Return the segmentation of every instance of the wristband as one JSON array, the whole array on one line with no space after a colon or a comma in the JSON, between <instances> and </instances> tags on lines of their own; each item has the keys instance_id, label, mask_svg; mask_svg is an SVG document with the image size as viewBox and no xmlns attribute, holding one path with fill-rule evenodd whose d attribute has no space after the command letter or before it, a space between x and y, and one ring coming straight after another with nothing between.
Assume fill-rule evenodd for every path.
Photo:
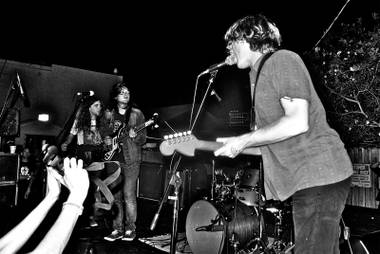
<instances>
[{"instance_id":1,"label":"wristband","mask_svg":"<svg viewBox=\"0 0 380 254\"><path fill-rule=\"evenodd\" d=\"M83 206L81 205L75 204L77 203L69 202L64 202L62 206L63 206L63 208L66 206L70 206L74 207L78 209L78 214L81 215L83 211Z\"/></svg>"}]
</instances>

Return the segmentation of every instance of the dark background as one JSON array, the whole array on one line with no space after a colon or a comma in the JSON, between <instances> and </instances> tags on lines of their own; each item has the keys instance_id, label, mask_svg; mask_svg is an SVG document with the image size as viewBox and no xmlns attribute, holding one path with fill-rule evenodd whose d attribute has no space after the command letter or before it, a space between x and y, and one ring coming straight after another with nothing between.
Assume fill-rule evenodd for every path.
<instances>
[{"instance_id":1,"label":"dark background","mask_svg":"<svg viewBox=\"0 0 380 254\"><path fill-rule=\"evenodd\" d=\"M0 58L44 65L56 64L113 74L114 68L118 68L118 74L122 75L135 92L135 100L146 106L164 106L187 103L191 103L196 78L198 74L214 63L222 62L225 58L225 46L223 38L225 32L231 24L239 18L257 12L262 12L276 22L284 39L283 47L293 50L300 54L312 49L345 4L345 0L315 1L267 1L199 2L191 1L176 3L155 3L146 1L94 3L83 4L66 2L46 4L24 3L2 8L2 37L0 41ZM334 26L343 21L352 20L361 16L369 17L372 11L378 9L378 0L351 0L343 11ZM207 76L199 82L207 84ZM238 71L233 67L228 67L229 71Z\"/></svg>"}]
</instances>

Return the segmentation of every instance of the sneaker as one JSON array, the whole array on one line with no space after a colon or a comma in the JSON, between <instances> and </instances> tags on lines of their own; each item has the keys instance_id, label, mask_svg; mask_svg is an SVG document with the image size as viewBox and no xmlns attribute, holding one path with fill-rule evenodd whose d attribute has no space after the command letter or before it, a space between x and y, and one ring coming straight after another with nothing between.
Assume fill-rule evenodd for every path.
<instances>
[{"instance_id":1,"label":"sneaker","mask_svg":"<svg viewBox=\"0 0 380 254\"><path fill-rule=\"evenodd\" d=\"M123 241L132 241L134 240L136 236L136 232L133 230L127 230L122 238Z\"/></svg>"},{"instance_id":2,"label":"sneaker","mask_svg":"<svg viewBox=\"0 0 380 254\"><path fill-rule=\"evenodd\" d=\"M95 220L91 220L93 221L89 221L91 222L89 223L91 228L98 227L99 225Z\"/></svg>"},{"instance_id":3,"label":"sneaker","mask_svg":"<svg viewBox=\"0 0 380 254\"><path fill-rule=\"evenodd\" d=\"M89 225L91 228L98 227L99 226L97 222L94 217L90 217L89 224Z\"/></svg>"},{"instance_id":4,"label":"sneaker","mask_svg":"<svg viewBox=\"0 0 380 254\"><path fill-rule=\"evenodd\" d=\"M116 230L113 230L111 234L103 238L108 241L114 241L119 239L123 237L123 235L120 231Z\"/></svg>"}]
</instances>

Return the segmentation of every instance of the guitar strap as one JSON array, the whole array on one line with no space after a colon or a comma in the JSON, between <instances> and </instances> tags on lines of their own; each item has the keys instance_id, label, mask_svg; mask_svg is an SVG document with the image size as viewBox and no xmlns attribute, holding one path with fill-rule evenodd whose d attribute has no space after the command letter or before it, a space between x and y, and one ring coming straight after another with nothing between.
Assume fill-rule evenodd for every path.
<instances>
[{"instance_id":1,"label":"guitar strap","mask_svg":"<svg viewBox=\"0 0 380 254\"><path fill-rule=\"evenodd\" d=\"M114 197L109 187L112 184L118 179L121 173L120 163L117 161L107 161L103 162L94 162L84 169L88 171L97 171L102 170L105 168L105 164L109 164L113 163L117 164L117 169L105 179L103 180L98 177L92 177L91 180L98 187L100 191L104 196L107 202L108 203L103 203L102 204L100 195L96 195L95 207L107 210L111 209L114 201Z\"/></svg>"},{"instance_id":2,"label":"guitar strap","mask_svg":"<svg viewBox=\"0 0 380 254\"><path fill-rule=\"evenodd\" d=\"M264 64L266 61L274 52L267 52L262 58L259 64L258 69L256 75L255 83L253 91L251 109L251 130L255 129L256 122L255 115L255 99L257 88L260 73ZM263 189L264 185L264 170L263 165L262 158L260 158L259 167L259 175L257 199L258 211L258 215L259 221L261 221L262 215L262 208L266 201L261 198L264 197L264 193ZM262 223L259 223L259 236L261 239L263 230L264 230Z\"/></svg>"},{"instance_id":3,"label":"guitar strap","mask_svg":"<svg viewBox=\"0 0 380 254\"><path fill-rule=\"evenodd\" d=\"M274 52L268 52L270 53L266 53L262 58L259 64L258 69L256 75L252 97L251 106L251 113L250 111L251 118L250 125L251 123L250 129L253 130L254 130L255 124L255 101L256 91L260 73L263 66L266 61Z\"/></svg>"}]
</instances>

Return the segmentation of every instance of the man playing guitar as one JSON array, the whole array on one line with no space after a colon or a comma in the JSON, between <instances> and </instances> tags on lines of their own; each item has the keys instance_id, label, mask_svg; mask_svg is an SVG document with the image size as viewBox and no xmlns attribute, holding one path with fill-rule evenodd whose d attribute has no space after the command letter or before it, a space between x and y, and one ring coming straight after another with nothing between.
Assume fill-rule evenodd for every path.
<instances>
[{"instance_id":1,"label":"man playing guitar","mask_svg":"<svg viewBox=\"0 0 380 254\"><path fill-rule=\"evenodd\" d=\"M142 152L141 149L146 140L146 130L137 131L136 127L142 125L145 121L145 117L141 110L132 104L130 98L130 92L125 83L117 83L112 88L110 94L110 107L106 111L105 116L107 120L105 138L105 144L112 147L115 147L115 134L117 133L117 137L122 137L119 144L119 141L116 144L121 146L121 149L110 149L115 151L111 159L120 163L124 182L122 183L122 187L114 194L115 200L115 204L118 210L116 218L113 221L113 230L110 235L104 237L105 240L112 241L119 239L127 241L132 241L136 236L135 232L136 228L135 224L137 215L136 186L140 168ZM127 135L120 135L121 128L125 131Z\"/></svg>"}]
</instances>

